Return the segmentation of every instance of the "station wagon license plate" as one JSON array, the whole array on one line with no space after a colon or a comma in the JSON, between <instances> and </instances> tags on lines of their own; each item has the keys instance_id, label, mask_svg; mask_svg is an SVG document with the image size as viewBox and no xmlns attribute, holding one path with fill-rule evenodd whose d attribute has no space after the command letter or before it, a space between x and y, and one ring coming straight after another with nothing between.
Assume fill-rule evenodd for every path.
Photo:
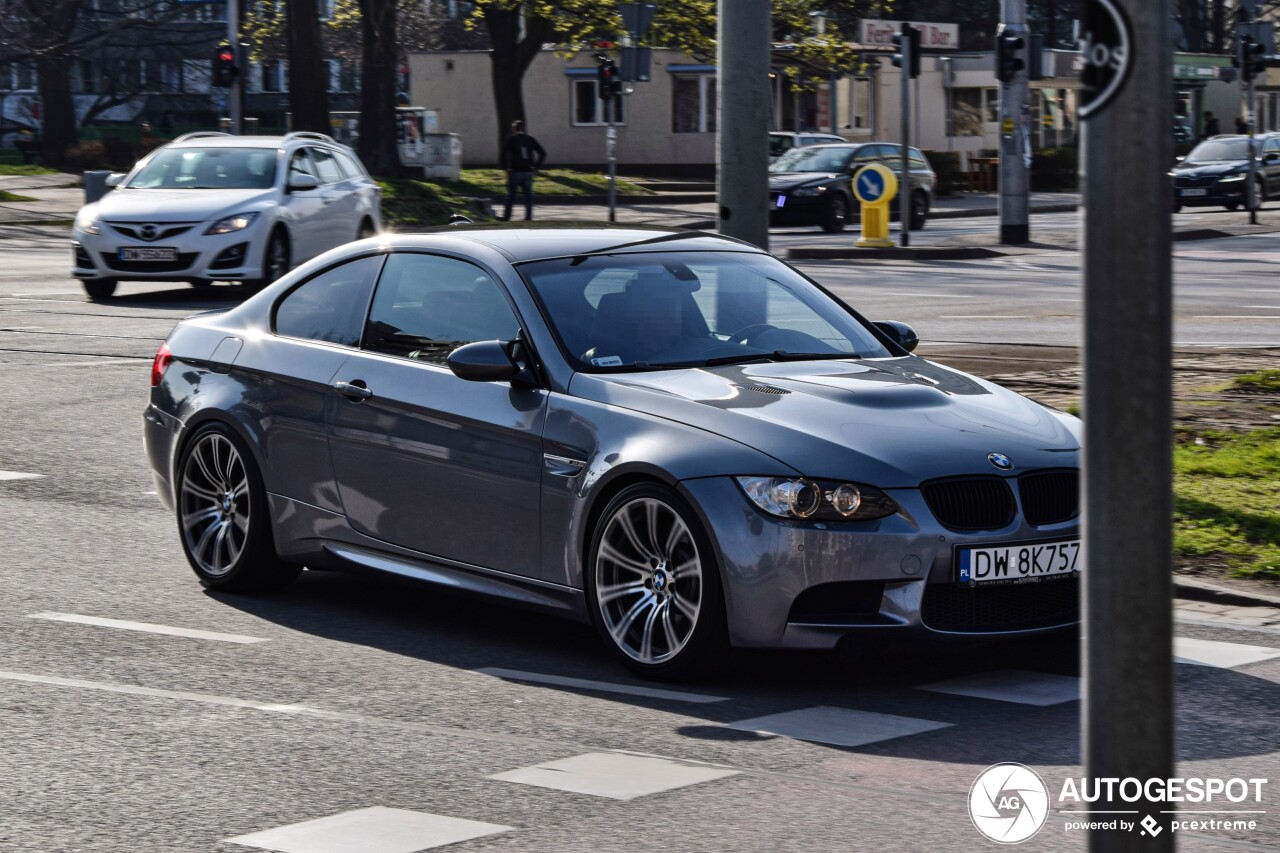
<instances>
[{"instance_id":1,"label":"station wagon license plate","mask_svg":"<svg viewBox=\"0 0 1280 853\"><path fill-rule=\"evenodd\" d=\"M1076 540L1026 543L995 547L971 548L958 548L956 556L958 584L968 586L1007 584L1029 582L1069 575L1080 570L1080 541Z\"/></svg>"},{"instance_id":2,"label":"station wagon license plate","mask_svg":"<svg viewBox=\"0 0 1280 853\"><path fill-rule=\"evenodd\" d=\"M1187 197L1206 196L1209 191L1205 188L1186 188L1179 191L1180 196Z\"/></svg>"},{"instance_id":3,"label":"station wagon license plate","mask_svg":"<svg viewBox=\"0 0 1280 853\"><path fill-rule=\"evenodd\" d=\"M118 256L121 261L152 261L156 262L175 261L177 257L177 249L172 247L124 247L119 249Z\"/></svg>"}]
</instances>

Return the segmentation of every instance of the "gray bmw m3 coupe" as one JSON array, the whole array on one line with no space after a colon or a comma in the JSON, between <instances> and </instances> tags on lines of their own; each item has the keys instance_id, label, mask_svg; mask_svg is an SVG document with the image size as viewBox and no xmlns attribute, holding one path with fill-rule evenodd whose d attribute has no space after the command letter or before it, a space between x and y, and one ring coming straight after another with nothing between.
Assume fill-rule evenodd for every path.
<instances>
[{"instance_id":1,"label":"gray bmw m3 coupe","mask_svg":"<svg viewBox=\"0 0 1280 853\"><path fill-rule=\"evenodd\" d=\"M1079 621L1079 421L985 381L914 356L915 333L903 323L868 321L794 269L753 246L708 234L637 229L465 227L430 234L389 236L351 243L308 262L236 307L179 323L155 357L144 435L159 494L175 513L184 554L204 586L236 593L280 588L303 570L373 569L592 622L620 662L646 677L685 677L732 647L826 648L865 632L982 637L1023 635L1068 627Z\"/></svg>"}]
</instances>

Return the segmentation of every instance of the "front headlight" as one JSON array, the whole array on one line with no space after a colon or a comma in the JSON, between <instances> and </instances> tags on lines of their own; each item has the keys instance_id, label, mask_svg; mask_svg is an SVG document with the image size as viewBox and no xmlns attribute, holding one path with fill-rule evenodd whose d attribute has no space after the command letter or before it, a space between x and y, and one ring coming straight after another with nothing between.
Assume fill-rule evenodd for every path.
<instances>
[{"instance_id":1,"label":"front headlight","mask_svg":"<svg viewBox=\"0 0 1280 853\"><path fill-rule=\"evenodd\" d=\"M87 217L83 218L77 217L75 227L84 233L92 235L101 235L101 226L95 217Z\"/></svg>"},{"instance_id":2,"label":"front headlight","mask_svg":"<svg viewBox=\"0 0 1280 853\"><path fill-rule=\"evenodd\" d=\"M248 212L234 215L220 220L209 227L206 231L205 235L218 235L230 233L242 230L248 227L255 221L259 214L255 212Z\"/></svg>"},{"instance_id":3,"label":"front headlight","mask_svg":"<svg viewBox=\"0 0 1280 853\"><path fill-rule=\"evenodd\" d=\"M1247 178L1247 173L1239 173L1221 177L1217 180L1220 183L1242 181Z\"/></svg>"},{"instance_id":4,"label":"front headlight","mask_svg":"<svg viewBox=\"0 0 1280 853\"><path fill-rule=\"evenodd\" d=\"M871 486L837 481L820 481L803 478L755 477L737 477L736 480L748 498L763 511L783 518L840 521L853 521L879 518L894 514L898 511L897 505L888 495Z\"/></svg>"},{"instance_id":5,"label":"front headlight","mask_svg":"<svg viewBox=\"0 0 1280 853\"><path fill-rule=\"evenodd\" d=\"M827 188L823 186L800 187L791 191L789 195L804 197L810 197L817 196L825 192Z\"/></svg>"}]
</instances>

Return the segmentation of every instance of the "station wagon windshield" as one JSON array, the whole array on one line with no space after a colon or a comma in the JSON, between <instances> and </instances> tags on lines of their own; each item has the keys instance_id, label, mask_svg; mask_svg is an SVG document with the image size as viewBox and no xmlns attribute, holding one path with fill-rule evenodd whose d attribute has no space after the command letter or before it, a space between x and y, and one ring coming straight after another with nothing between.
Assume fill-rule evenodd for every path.
<instances>
[{"instance_id":1,"label":"station wagon windshield","mask_svg":"<svg viewBox=\"0 0 1280 853\"><path fill-rule=\"evenodd\" d=\"M1247 138L1241 137L1231 139L1206 141L1197 146L1185 159L1183 163L1202 163L1241 160L1247 159Z\"/></svg>"},{"instance_id":2,"label":"station wagon windshield","mask_svg":"<svg viewBox=\"0 0 1280 853\"><path fill-rule=\"evenodd\" d=\"M854 151L853 147L824 147L813 146L807 147L792 148L777 159L769 168L775 172L840 172L845 170Z\"/></svg>"},{"instance_id":3,"label":"station wagon windshield","mask_svg":"<svg viewBox=\"0 0 1280 853\"><path fill-rule=\"evenodd\" d=\"M156 189L269 189L274 185L277 155L275 148L222 148L172 148L159 151L127 184L127 188Z\"/></svg>"},{"instance_id":4,"label":"station wagon windshield","mask_svg":"<svg viewBox=\"0 0 1280 853\"><path fill-rule=\"evenodd\" d=\"M887 357L891 355L873 334L839 304L793 270L772 257L747 253L677 252L593 256L530 262L518 268L539 297L568 361L580 370L597 371L700 367L749 362Z\"/></svg>"}]
</instances>

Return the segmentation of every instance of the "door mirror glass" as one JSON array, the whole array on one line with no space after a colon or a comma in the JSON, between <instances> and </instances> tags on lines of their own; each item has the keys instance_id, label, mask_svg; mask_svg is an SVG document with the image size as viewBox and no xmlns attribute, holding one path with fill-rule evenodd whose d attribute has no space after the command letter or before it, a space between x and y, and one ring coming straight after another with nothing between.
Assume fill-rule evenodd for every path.
<instances>
[{"instance_id":1,"label":"door mirror glass","mask_svg":"<svg viewBox=\"0 0 1280 853\"><path fill-rule=\"evenodd\" d=\"M875 321L876 327L892 340L908 352L913 352L919 342L918 336L912 327L905 323L894 321Z\"/></svg>"},{"instance_id":2,"label":"door mirror glass","mask_svg":"<svg viewBox=\"0 0 1280 853\"><path fill-rule=\"evenodd\" d=\"M478 341L461 346L449 353L445 363L455 375L464 380L484 382L509 381L513 379L521 372L521 368L515 363L508 352L507 345L500 341Z\"/></svg>"},{"instance_id":3,"label":"door mirror glass","mask_svg":"<svg viewBox=\"0 0 1280 853\"><path fill-rule=\"evenodd\" d=\"M316 189L320 184L319 180L313 175L295 172L290 174L289 185L289 189L295 191L302 191Z\"/></svg>"}]
</instances>

